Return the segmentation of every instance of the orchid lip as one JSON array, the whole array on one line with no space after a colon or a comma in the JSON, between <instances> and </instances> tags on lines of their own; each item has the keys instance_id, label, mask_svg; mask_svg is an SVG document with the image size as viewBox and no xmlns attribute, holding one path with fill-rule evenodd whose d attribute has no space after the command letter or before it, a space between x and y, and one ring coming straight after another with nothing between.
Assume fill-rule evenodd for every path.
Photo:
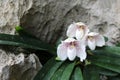
<instances>
[{"instance_id":1,"label":"orchid lip","mask_svg":"<svg viewBox=\"0 0 120 80\"><path fill-rule=\"evenodd\" d=\"M90 40L93 40L95 38L92 36L88 36L89 41Z\"/></svg>"}]
</instances>

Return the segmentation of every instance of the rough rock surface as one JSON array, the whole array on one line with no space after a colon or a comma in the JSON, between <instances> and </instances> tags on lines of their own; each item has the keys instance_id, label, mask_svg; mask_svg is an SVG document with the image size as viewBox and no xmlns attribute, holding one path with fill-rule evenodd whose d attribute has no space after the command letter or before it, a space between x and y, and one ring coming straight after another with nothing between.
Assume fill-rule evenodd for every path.
<instances>
[{"instance_id":1,"label":"rough rock surface","mask_svg":"<svg viewBox=\"0 0 120 80\"><path fill-rule=\"evenodd\" d=\"M33 0L33 4L31 8L29 9L27 14L24 15L21 19L21 25L24 27L33 34L41 39L46 41L50 43L54 43L61 37L65 38L64 37L66 28L67 30L68 25L72 23L72 22L76 22L81 21L85 23L94 31L99 32L104 35L108 37L109 37L109 44L112 44L118 41L120 41L120 20L120 4L119 6L120 1L118 0Z\"/></svg>"},{"instance_id":2,"label":"rough rock surface","mask_svg":"<svg viewBox=\"0 0 120 80\"><path fill-rule=\"evenodd\" d=\"M32 80L33 78L42 66L41 65L38 58L35 54L26 54L28 55L21 53L20 53L17 55L16 55L12 52L8 52L5 50L0 49L0 80ZM19 25L20 23L20 18L25 14L26 14L29 9L30 8L31 8L33 1L31 0L0 0L0 33L4 33L13 34L15 33L15 26Z\"/></svg>"},{"instance_id":3,"label":"rough rock surface","mask_svg":"<svg viewBox=\"0 0 120 80\"><path fill-rule=\"evenodd\" d=\"M14 29L16 25L22 25L27 30L42 40L52 44L56 42L60 37L65 38L65 32L69 24L73 23L71 22L76 22L81 21L85 23L94 31L99 32L104 35L108 37L109 37L109 44L113 44L119 41L120 41L120 14L120 0L0 0L0 32L2 33L6 33L13 34L15 33L15 29ZM29 80L31 79L26 79L29 78L33 79L32 78L34 75L34 71L37 72L37 66L39 63L35 55L31 54L26 59L24 54L15 55L12 53L6 54L7 52L3 50L0 50L0 80ZM23 78L23 77L27 77L24 79Z\"/></svg>"},{"instance_id":4,"label":"rough rock surface","mask_svg":"<svg viewBox=\"0 0 120 80\"><path fill-rule=\"evenodd\" d=\"M104 35L109 37L110 43L114 43L118 41L120 41L120 27L119 29L120 23L120 4L119 6L120 1L118 0L75 0L1 0L0 3L0 32L4 33L8 33L12 34L15 32L14 27L17 25L21 25L24 27L33 34L42 40L45 40L50 43L54 43L61 37L65 38L64 37L65 31L67 28L70 23L75 22L81 21L85 23L94 31L102 33Z\"/></svg>"},{"instance_id":5,"label":"rough rock surface","mask_svg":"<svg viewBox=\"0 0 120 80\"><path fill-rule=\"evenodd\" d=\"M27 11L31 8L33 1L31 0L0 0L0 31L1 33L5 33L14 34L15 32L15 28L14 30L15 26L16 26L20 24L20 19L23 15L27 13Z\"/></svg>"},{"instance_id":6,"label":"rough rock surface","mask_svg":"<svg viewBox=\"0 0 120 80\"><path fill-rule=\"evenodd\" d=\"M26 55L22 53L21 53L17 55L14 54L10 52L5 52L4 50L0 50L0 60L1 58L0 63L0 80L33 80L33 77L36 75L37 71L43 66L39 63L39 60L35 54Z\"/></svg>"}]
</instances>

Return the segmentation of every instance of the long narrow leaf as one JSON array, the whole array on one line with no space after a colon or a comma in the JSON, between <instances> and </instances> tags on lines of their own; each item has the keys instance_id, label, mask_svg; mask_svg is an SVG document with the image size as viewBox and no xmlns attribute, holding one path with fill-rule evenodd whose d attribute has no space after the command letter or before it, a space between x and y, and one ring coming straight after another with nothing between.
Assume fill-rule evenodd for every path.
<instances>
[{"instance_id":1,"label":"long narrow leaf","mask_svg":"<svg viewBox=\"0 0 120 80\"><path fill-rule=\"evenodd\" d=\"M120 73L120 66L118 65L114 65L109 63L96 61L92 61L94 62L92 63L96 65L104 68L107 69Z\"/></svg>"},{"instance_id":2,"label":"long narrow leaf","mask_svg":"<svg viewBox=\"0 0 120 80\"><path fill-rule=\"evenodd\" d=\"M106 62L106 63L119 65L120 67L120 58L116 58L107 56L101 55L93 55L95 56L91 56L91 60L94 61Z\"/></svg>"},{"instance_id":3,"label":"long narrow leaf","mask_svg":"<svg viewBox=\"0 0 120 80\"><path fill-rule=\"evenodd\" d=\"M54 67L50 68L50 69L45 76L43 80L50 80L50 79L58 68L60 67L63 62L58 62L54 65L52 66Z\"/></svg>"},{"instance_id":4,"label":"long narrow leaf","mask_svg":"<svg viewBox=\"0 0 120 80\"><path fill-rule=\"evenodd\" d=\"M94 52L98 54L100 54L97 52L100 52L101 55L103 53L105 55L114 55L112 56L116 55L120 57L120 47L112 46L106 46L102 48L98 48L97 50L93 51Z\"/></svg>"},{"instance_id":5,"label":"long narrow leaf","mask_svg":"<svg viewBox=\"0 0 120 80\"><path fill-rule=\"evenodd\" d=\"M106 69L107 69L120 73L120 62L119 64L120 60L118 57L117 59L115 58L104 56L100 55L102 56L98 55L100 56L93 55L95 56L91 56L90 59L92 64L102 67Z\"/></svg>"},{"instance_id":6,"label":"long narrow leaf","mask_svg":"<svg viewBox=\"0 0 120 80\"><path fill-rule=\"evenodd\" d=\"M34 80L49 80L50 78L54 73L57 69L63 62L59 62L55 60L55 57L54 57L50 59L43 67L38 73L35 77Z\"/></svg>"},{"instance_id":7,"label":"long narrow leaf","mask_svg":"<svg viewBox=\"0 0 120 80\"><path fill-rule=\"evenodd\" d=\"M89 66L86 66L83 71L84 80L100 80L99 72L97 68L95 67L97 66L91 66L93 65Z\"/></svg>"},{"instance_id":8,"label":"long narrow leaf","mask_svg":"<svg viewBox=\"0 0 120 80\"><path fill-rule=\"evenodd\" d=\"M67 65L68 67L69 64L66 60L61 66L54 74L50 80L61 80L61 77Z\"/></svg>"},{"instance_id":9,"label":"long narrow leaf","mask_svg":"<svg viewBox=\"0 0 120 80\"><path fill-rule=\"evenodd\" d=\"M99 73L103 75L110 76L117 76L119 73L109 70L102 68L99 67Z\"/></svg>"},{"instance_id":10,"label":"long narrow leaf","mask_svg":"<svg viewBox=\"0 0 120 80\"><path fill-rule=\"evenodd\" d=\"M26 37L37 39L36 37L29 33L23 28L20 26L16 26L15 29L17 33L21 36Z\"/></svg>"},{"instance_id":11,"label":"long narrow leaf","mask_svg":"<svg viewBox=\"0 0 120 80\"><path fill-rule=\"evenodd\" d=\"M45 50L51 53L55 53L55 48L52 46L44 42L40 41L36 39L25 37L23 37L16 35L2 34L0 34L0 44L4 45L8 45L19 46L24 48L28 48L40 50Z\"/></svg>"},{"instance_id":12,"label":"long narrow leaf","mask_svg":"<svg viewBox=\"0 0 120 80\"><path fill-rule=\"evenodd\" d=\"M73 78L70 80L84 80L83 77L82 72L79 66L77 67L76 67L73 74L72 73Z\"/></svg>"},{"instance_id":13,"label":"long narrow leaf","mask_svg":"<svg viewBox=\"0 0 120 80\"><path fill-rule=\"evenodd\" d=\"M67 66L66 67L61 77L61 80L69 80L73 70L75 65L75 62L71 63Z\"/></svg>"},{"instance_id":14,"label":"long narrow leaf","mask_svg":"<svg viewBox=\"0 0 120 80\"><path fill-rule=\"evenodd\" d=\"M93 64L101 67L106 69L114 71L120 73L120 47L112 46L114 47L110 46L105 46L107 47L99 48L96 50L92 51L93 55L94 56L87 57L91 60L92 64Z\"/></svg>"}]
</instances>

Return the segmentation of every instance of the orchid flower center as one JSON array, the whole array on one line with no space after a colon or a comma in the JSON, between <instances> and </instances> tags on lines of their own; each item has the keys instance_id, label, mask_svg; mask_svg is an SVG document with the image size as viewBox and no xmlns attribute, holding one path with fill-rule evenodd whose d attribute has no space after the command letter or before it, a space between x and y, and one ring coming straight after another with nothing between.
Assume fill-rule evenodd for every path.
<instances>
[{"instance_id":1,"label":"orchid flower center","mask_svg":"<svg viewBox=\"0 0 120 80\"><path fill-rule=\"evenodd\" d=\"M85 29L83 25L79 25L81 26L78 26L78 28L81 32L81 30L84 31L84 29Z\"/></svg>"},{"instance_id":2,"label":"orchid flower center","mask_svg":"<svg viewBox=\"0 0 120 80\"><path fill-rule=\"evenodd\" d=\"M75 42L71 42L69 43L70 47L70 48L74 48L76 46Z\"/></svg>"},{"instance_id":3,"label":"orchid flower center","mask_svg":"<svg viewBox=\"0 0 120 80\"><path fill-rule=\"evenodd\" d=\"M94 38L93 36L88 36L88 39L92 41Z\"/></svg>"}]
</instances>

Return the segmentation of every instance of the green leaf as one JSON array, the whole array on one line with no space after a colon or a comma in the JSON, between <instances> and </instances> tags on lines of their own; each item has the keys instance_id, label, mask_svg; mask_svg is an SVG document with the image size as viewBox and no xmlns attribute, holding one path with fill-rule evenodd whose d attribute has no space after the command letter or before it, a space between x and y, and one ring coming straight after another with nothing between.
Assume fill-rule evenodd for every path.
<instances>
[{"instance_id":1,"label":"green leaf","mask_svg":"<svg viewBox=\"0 0 120 80\"><path fill-rule=\"evenodd\" d=\"M50 59L43 67L38 73L35 77L34 80L49 80L57 69L58 69L63 62L59 62L55 60L55 57L54 57Z\"/></svg>"},{"instance_id":2,"label":"green leaf","mask_svg":"<svg viewBox=\"0 0 120 80\"><path fill-rule=\"evenodd\" d=\"M83 72L84 80L100 80L99 72L96 66L90 65L89 66L85 66L85 69L84 67Z\"/></svg>"},{"instance_id":3,"label":"green leaf","mask_svg":"<svg viewBox=\"0 0 120 80\"><path fill-rule=\"evenodd\" d=\"M106 69L95 65L93 66L92 64L93 67L95 67L95 71L96 71L100 74L108 76L117 76L119 73ZM90 65L88 65L90 66L92 66Z\"/></svg>"},{"instance_id":4,"label":"green leaf","mask_svg":"<svg viewBox=\"0 0 120 80\"><path fill-rule=\"evenodd\" d=\"M69 80L74 68L75 64L75 62L71 63L67 66L66 67L61 77L61 80Z\"/></svg>"},{"instance_id":5,"label":"green leaf","mask_svg":"<svg viewBox=\"0 0 120 80\"><path fill-rule=\"evenodd\" d=\"M120 47L112 46L104 46L106 47L98 48L92 52L94 53L95 52L96 54L100 54L98 53L105 55L117 56L120 57Z\"/></svg>"},{"instance_id":6,"label":"green leaf","mask_svg":"<svg viewBox=\"0 0 120 80\"><path fill-rule=\"evenodd\" d=\"M107 69L120 73L120 66L118 65L111 64L106 62L94 61L93 64L97 65L106 69Z\"/></svg>"},{"instance_id":7,"label":"green leaf","mask_svg":"<svg viewBox=\"0 0 120 80\"><path fill-rule=\"evenodd\" d=\"M105 62L112 64L120 65L120 58L116 58L107 56L101 55L95 55L91 57L92 59L90 60L94 61L92 60L96 61Z\"/></svg>"},{"instance_id":8,"label":"green leaf","mask_svg":"<svg viewBox=\"0 0 120 80\"><path fill-rule=\"evenodd\" d=\"M54 47L46 43L33 38L19 36L17 35L16 35L2 34L0 34L0 44L3 45L8 45L19 46L25 48L29 48L33 49L42 50L48 51L49 52L54 54L52 55L57 55L53 53L57 52L56 51Z\"/></svg>"},{"instance_id":9,"label":"green leaf","mask_svg":"<svg viewBox=\"0 0 120 80\"><path fill-rule=\"evenodd\" d=\"M17 33L21 36L26 37L37 39L36 37L26 31L20 26L16 26L15 29Z\"/></svg>"},{"instance_id":10,"label":"green leaf","mask_svg":"<svg viewBox=\"0 0 120 80\"><path fill-rule=\"evenodd\" d=\"M83 77L82 72L79 66L77 66L74 71L72 75L72 79L70 80L84 80Z\"/></svg>"},{"instance_id":11,"label":"green leaf","mask_svg":"<svg viewBox=\"0 0 120 80\"><path fill-rule=\"evenodd\" d=\"M45 76L43 80L48 80L52 77L56 70L60 67L63 62L58 62L54 65L52 66L54 67L50 68L50 69Z\"/></svg>"},{"instance_id":12,"label":"green leaf","mask_svg":"<svg viewBox=\"0 0 120 80\"><path fill-rule=\"evenodd\" d=\"M117 76L119 73L111 71L112 70L108 70L103 68L99 68L99 73L103 75L110 76Z\"/></svg>"},{"instance_id":13,"label":"green leaf","mask_svg":"<svg viewBox=\"0 0 120 80\"><path fill-rule=\"evenodd\" d=\"M89 57L92 63L92 64L97 65L103 68L107 69L120 73L120 47L112 46L108 46L101 48L97 48L97 50L92 51L93 55Z\"/></svg>"},{"instance_id":14,"label":"green leaf","mask_svg":"<svg viewBox=\"0 0 120 80\"><path fill-rule=\"evenodd\" d=\"M16 26L15 28L16 32L17 30L18 32L23 30L23 28L19 26Z\"/></svg>"},{"instance_id":15,"label":"green leaf","mask_svg":"<svg viewBox=\"0 0 120 80\"><path fill-rule=\"evenodd\" d=\"M61 66L54 74L50 80L60 80L63 73L67 65L68 67L69 64L66 60Z\"/></svg>"},{"instance_id":16,"label":"green leaf","mask_svg":"<svg viewBox=\"0 0 120 80\"><path fill-rule=\"evenodd\" d=\"M90 59L92 64L102 67L106 69L107 69L120 73L120 62L119 64L120 60L119 58L110 57L102 55L101 56L99 55L93 55L95 56L90 56L89 59Z\"/></svg>"}]
</instances>

